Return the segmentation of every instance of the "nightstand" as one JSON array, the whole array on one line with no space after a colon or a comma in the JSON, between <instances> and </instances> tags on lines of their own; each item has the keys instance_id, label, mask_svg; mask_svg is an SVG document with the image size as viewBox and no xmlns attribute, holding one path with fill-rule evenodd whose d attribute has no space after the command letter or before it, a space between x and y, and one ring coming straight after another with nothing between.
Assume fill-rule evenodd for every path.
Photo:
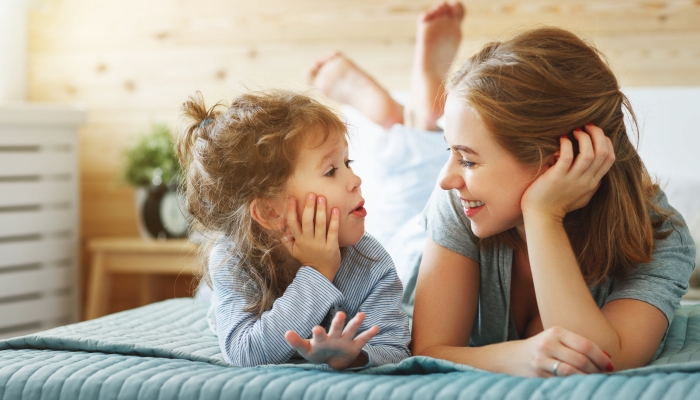
<instances>
[{"instance_id":1,"label":"nightstand","mask_svg":"<svg viewBox=\"0 0 700 400\"><path fill-rule=\"evenodd\" d=\"M177 275L181 274L192 275L196 273L196 259L197 245L185 239L151 240L135 237L133 238L101 238L93 239L88 242L88 248L92 255L91 268L91 275L86 308L86 319L92 319L105 315L107 311L107 304L110 293L110 276L114 273L121 273L142 274L141 291L141 304L147 304L153 302L153 275L172 274Z\"/></svg>"}]
</instances>

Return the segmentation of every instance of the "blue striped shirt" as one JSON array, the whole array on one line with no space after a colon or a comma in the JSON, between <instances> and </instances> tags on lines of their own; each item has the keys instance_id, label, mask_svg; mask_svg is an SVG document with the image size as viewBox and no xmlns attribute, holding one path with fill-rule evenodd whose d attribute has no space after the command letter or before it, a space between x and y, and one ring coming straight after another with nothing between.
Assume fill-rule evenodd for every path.
<instances>
[{"instance_id":1,"label":"blue striped shirt","mask_svg":"<svg viewBox=\"0 0 700 400\"><path fill-rule=\"evenodd\" d=\"M220 239L212 250L209 263L213 289L209 316L211 325L218 337L224 360L235 366L245 367L288 362L296 353L283 336L287 330L293 330L303 337L310 337L312 328L320 324L333 306L342 304L347 312L348 320L361 311L367 315L358 332L362 332L377 324L381 331L362 348L369 360L367 367L399 362L410 355L408 348L410 337L407 315L399 308L402 292L402 287L390 256L372 236L365 234L356 246L347 249L333 282L328 281L321 273L308 266L302 266L281 297L277 298L272 307L259 317L257 313L243 311L247 305L245 293L251 282L243 282L236 272L237 258L230 256L230 244Z\"/></svg>"}]
</instances>

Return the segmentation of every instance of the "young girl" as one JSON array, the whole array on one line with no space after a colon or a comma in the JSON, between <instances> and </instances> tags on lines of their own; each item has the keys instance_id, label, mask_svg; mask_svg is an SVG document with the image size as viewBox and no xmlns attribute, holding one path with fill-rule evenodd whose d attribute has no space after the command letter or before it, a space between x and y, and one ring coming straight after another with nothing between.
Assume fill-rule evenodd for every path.
<instances>
[{"instance_id":1,"label":"young girl","mask_svg":"<svg viewBox=\"0 0 700 400\"><path fill-rule=\"evenodd\" d=\"M210 324L218 336L224 360L236 366L287 363L296 353L310 362L327 364L334 369L365 367L398 362L409 355L408 346L410 339L407 317L399 308L402 290L391 259L381 245L364 231L365 208L360 189L361 180L350 168L345 124L331 110L309 97L291 92L279 90L241 95L224 111L219 104L207 110L199 94L183 104L184 115L192 121L177 142L178 157L186 170L188 210L194 218L193 227L212 239L204 254L208 260L201 279L211 286Z\"/></svg>"}]
</instances>

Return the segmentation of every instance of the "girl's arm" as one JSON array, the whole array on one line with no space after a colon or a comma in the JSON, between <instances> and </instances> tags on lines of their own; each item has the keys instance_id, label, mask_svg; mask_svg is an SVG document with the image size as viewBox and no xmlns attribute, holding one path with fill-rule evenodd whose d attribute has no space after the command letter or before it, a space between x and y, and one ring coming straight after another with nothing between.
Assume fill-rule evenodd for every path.
<instances>
[{"instance_id":1,"label":"girl's arm","mask_svg":"<svg viewBox=\"0 0 700 400\"><path fill-rule=\"evenodd\" d=\"M333 305L343 303L343 294L320 273L311 267L302 267L283 295L274 302L271 310L264 312L259 319L256 313L243 311L247 304L243 287L233 285L232 271L227 268L222 268L213 274L216 298L216 318L219 341L225 360L235 366L245 367L266 364L277 364L287 362L295 352L285 339L285 332L292 329L304 337L309 337L313 328L319 324Z\"/></svg>"},{"instance_id":2,"label":"girl's arm","mask_svg":"<svg viewBox=\"0 0 700 400\"><path fill-rule=\"evenodd\" d=\"M399 308L403 292L401 283L397 275L393 262L385 251L379 261L380 265L376 265L372 267L384 272L381 277L376 283L368 297L362 303L359 311L364 313L366 317L359 331L365 331L375 326L379 326L379 331L363 348L363 352L367 354L368 360L367 367L393 363L397 363L411 355L408 347L411 340L407 315Z\"/></svg>"},{"instance_id":3,"label":"girl's arm","mask_svg":"<svg viewBox=\"0 0 700 400\"><path fill-rule=\"evenodd\" d=\"M576 372L598 372L610 361L595 344L580 336L563 330L553 329L528 339L512 341L479 347L467 347L477 309L480 277L479 266L476 261L452 251L428 239L419 272L414 313L412 351L414 355L423 355L469 365L486 370L524 376L551 376L556 355L566 354L558 358L572 359L571 363L576 365Z\"/></svg>"}]
</instances>

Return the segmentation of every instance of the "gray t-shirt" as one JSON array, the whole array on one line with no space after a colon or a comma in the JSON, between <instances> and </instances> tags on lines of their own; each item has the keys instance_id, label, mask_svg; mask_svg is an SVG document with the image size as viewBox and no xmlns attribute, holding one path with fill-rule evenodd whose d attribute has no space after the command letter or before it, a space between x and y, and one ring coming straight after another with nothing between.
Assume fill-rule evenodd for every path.
<instances>
[{"instance_id":1,"label":"gray t-shirt","mask_svg":"<svg viewBox=\"0 0 700 400\"><path fill-rule=\"evenodd\" d=\"M446 191L436 187L423 213L423 223L430 239L443 247L477 261L480 266L480 289L476 316L469 342L469 346L480 346L518 339L510 308L511 274L514 250L500 243L496 249L480 249L471 237L469 220L463 212L463 207L455 190ZM682 296L688 289L688 280L694 268L695 247L686 224L679 226L667 221L659 230L674 230L667 239L657 240L651 263L640 265L623 280L608 279L590 290L595 302L601 308L610 301L625 298L641 300L654 306L664 313L670 324ZM674 210L668 203L662 191L655 201L664 208ZM675 215L682 220L680 213Z\"/></svg>"}]
</instances>

